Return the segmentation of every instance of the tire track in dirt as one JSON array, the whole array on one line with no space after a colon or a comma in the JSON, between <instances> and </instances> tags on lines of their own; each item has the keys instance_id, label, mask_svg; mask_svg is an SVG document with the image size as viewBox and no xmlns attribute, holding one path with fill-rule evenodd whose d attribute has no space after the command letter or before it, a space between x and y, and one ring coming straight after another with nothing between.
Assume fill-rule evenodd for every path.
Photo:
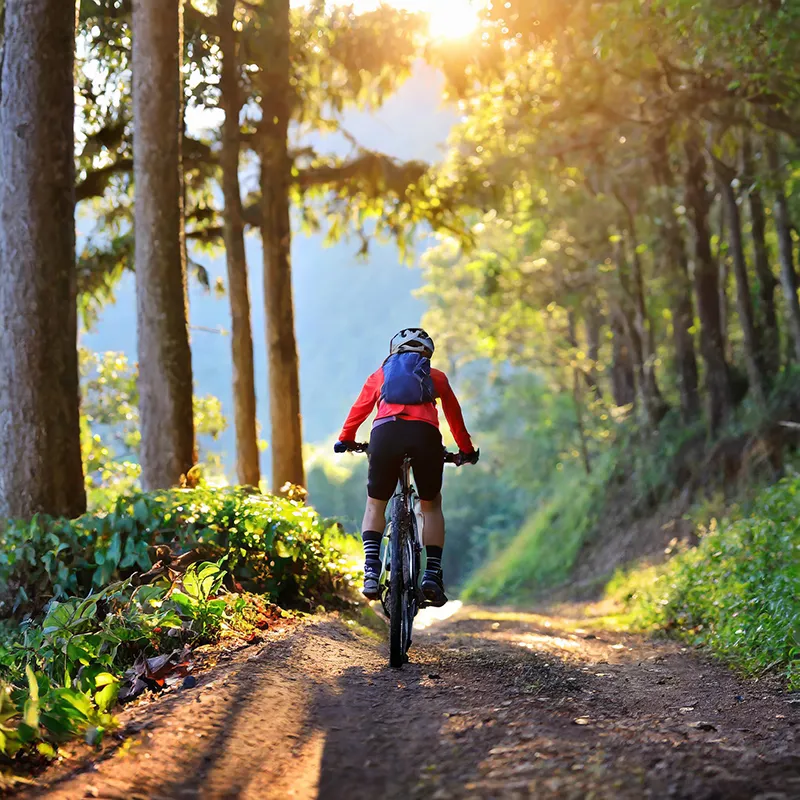
<instances>
[{"instance_id":1,"label":"tire track in dirt","mask_svg":"<svg viewBox=\"0 0 800 800\"><path fill-rule=\"evenodd\" d=\"M385 643L333 617L296 627L291 633L202 677L196 688L122 715L132 734L125 746L68 774L53 772L28 796L70 800L81 798L311 798L355 800L385 798L663 798L776 800L800 797L799 702L770 684L741 682L723 667L671 643L657 644L618 634L582 632L575 620L463 608L455 617L417 635L411 663L399 672L386 667Z\"/></svg>"}]
</instances>

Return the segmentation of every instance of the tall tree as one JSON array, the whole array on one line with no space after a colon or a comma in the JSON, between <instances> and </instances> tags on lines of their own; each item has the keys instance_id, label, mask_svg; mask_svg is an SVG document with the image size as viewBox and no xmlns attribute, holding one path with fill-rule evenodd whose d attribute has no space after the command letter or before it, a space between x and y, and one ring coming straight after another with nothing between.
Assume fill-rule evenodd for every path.
<instances>
[{"instance_id":1,"label":"tall tree","mask_svg":"<svg viewBox=\"0 0 800 800\"><path fill-rule=\"evenodd\" d=\"M238 479L241 484L258 486L260 478L259 454L257 439L256 400L248 275L244 237L244 222L239 175L240 153L240 114L243 102L240 84L239 41L233 26L236 0L220 0L218 7L219 36L222 59L220 82L220 102L225 114L220 155L224 204L224 235L232 327L233 395Z\"/></svg>"},{"instance_id":2,"label":"tall tree","mask_svg":"<svg viewBox=\"0 0 800 800\"><path fill-rule=\"evenodd\" d=\"M692 331L694 324L694 314L686 248L681 230L674 209L674 179L670 162L667 136L665 132L653 141L653 168L658 196L658 207L661 224L661 237L663 244L663 260L668 281L667 288L672 319L676 374L682 418L687 422L697 417L700 411L697 362Z\"/></svg>"},{"instance_id":3,"label":"tall tree","mask_svg":"<svg viewBox=\"0 0 800 800\"><path fill-rule=\"evenodd\" d=\"M755 269L759 302L757 319L762 362L768 378L774 377L780 366L780 341L775 299L775 290L777 282L772 272L766 240L766 213L759 180L754 161L753 144L750 136L746 131L742 145L742 158L743 176L747 186L747 197L750 214Z\"/></svg>"},{"instance_id":4,"label":"tall tree","mask_svg":"<svg viewBox=\"0 0 800 800\"><path fill-rule=\"evenodd\" d=\"M618 270L623 287L633 304L633 324L629 326L628 334L632 345L632 351L637 379L637 390L647 422L651 427L656 427L669 409L659 389L655 369L656 354L653 328L646 301L645 283L635 225L635 216L629 202L618 193L617 198L625 213L630 252L629 260L625 250L625 240L621 237L616 249Z\"/></svg>"},{"instance_id":5,"label":"tall tree","mask_svg":"<svg viewBox=\"0 0 800 800\"><path fill-rule=\"evenodd\" d=\"M708 398L708 420L710 432L715 433L730 415L732 408L732 393L729 373L724 351L724 342L720 318L718 266L711 251L708 216L710 203L706 182L706 164L696 127L691 125L684 142L686 160L685 183L685 201L693 231L694 249L694 282L700 326L700 348L705 366L705 381Z\"/></svg>"},{"instance_id":6,"label":"tall tree","mask_svg":"<svg viewBox=\"0 0 800 800\"><path fill-rule=\"evenodd\" d=\"M270 55L260 75L260 88L262 96L262 120L259 133L258 152L261 160L262 228L265 302L271 421L272 484L275 491L280 491L285 484L304 485L305 479L302 452L302 430L299 387L299 366L295 334L291 268L291 240L290 197L292 161L289 154L288 135L292 93L289 51L290 45L290 0L267 0L261 30L264 51Z\"/></svg>"},{"instance_id":7,"label":"tall tree","mask_svg":"<svg viewBox=\"0 0 800 800\"><path fill-rule=\"evenodd\" d=\"M795 359L800 359L800 303L798 299L798 288L793 256L793 246L789 208L784 186L783 167L777 142L771 137L767 143L767 157L774 184L774 217L779 249L780 267L780 281L786 305L789 331L793 345Z\"/></svg>"},{"instance_id":8,"label":"tall tree","mask_svg":"<svg viewBox=\"0 0 800 800\"><path fill-rule=\"evenodd\" d=\"M137 303L142 483L148 489L175 486L195 462L192 398L192 368L188 334L183 199L183 173L181 157L182 127L182 78L183 0L134 0L132 13L135 213L135 262Z\"/></svg>"},{"instance_id":9,"label":"tall tree","mask_svg":"<svg viewBox=\"0 0 800 800\"><path fill-rule=\"evenodd\" d=\"M73 71L76 4L62 0L6 0L0 107L0 376L0 516L30 516L38 511L74 517L86 509L80 450L74 209L75 192Z\"/></svg>"},{"instance_id":10,"label":"tall tree","mask_svg":"<svg viewBox=\"0 0 800 800\"><path fill-rule=\"evenodd\" d=\"M744 251L741 222L735 190L732 183L734 178L733 170L719 159L714 157L713 162L722 193L722 199L727 216L736 287L737 310L743 337L745 362L751 391L758 402L763 405L766 400L766 378L764 371L759 332L756 327Z\"/></svg>"}]
</instances>

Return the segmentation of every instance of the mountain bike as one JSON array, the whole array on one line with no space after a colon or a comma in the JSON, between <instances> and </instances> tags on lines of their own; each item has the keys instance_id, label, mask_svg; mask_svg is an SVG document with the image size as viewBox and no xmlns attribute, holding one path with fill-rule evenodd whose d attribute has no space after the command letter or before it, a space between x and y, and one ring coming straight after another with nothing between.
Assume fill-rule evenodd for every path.
<instances>
[{"instance_id":1,"label":"mountain bike","mask_svg":"<svg viewBox=\"0 0 800 800\"><path fill-rule=\"evenodd\" d=\"M412 642L413 621L419 610L427 605L419 583L424 570L421 513L418 509L418 496L411 478L411 458L405 457L401 468L397 489L390 502L390 522L384 540L379 598L390 624L389 661L391 667L400 668L409 660L407 654ZM444 451L444 461L459 466L470 462L463 459L461 454ZM368 443L357 443L351 451L368 453Z\"/></svg>"}]
</instances>

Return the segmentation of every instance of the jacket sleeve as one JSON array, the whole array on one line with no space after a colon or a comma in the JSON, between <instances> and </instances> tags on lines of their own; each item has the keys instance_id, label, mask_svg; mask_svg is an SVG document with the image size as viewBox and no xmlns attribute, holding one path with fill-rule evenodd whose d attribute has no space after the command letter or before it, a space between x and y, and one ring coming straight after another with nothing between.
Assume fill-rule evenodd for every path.
<instances>
[{"instance_id":1,"label":"jacket sleeve","mask_svg":"<svg viewBox=\"0 0 800 800\"><path fill-rule=\"evenodd\" d=\"M367 379L356 401L352 407L345 422L339 437L339 441L355 441L359 427L367 418L372 411L379 398L382 379L382 370L378 370Z\"/></svg>"},{"instance_id":2,"label":"jacket sleeve","mask_svg":"<svg viewBox=\"0 0 800 800\"><path fill-rule=\"evenodd\" d=\"M442 408L451 431L457 445L462 452L474 452L474 447L464 421L462 411L458 400L455 395L445 374L438 370L431 370L435 388L441 400Z\"/></svg>"}]
</instances>

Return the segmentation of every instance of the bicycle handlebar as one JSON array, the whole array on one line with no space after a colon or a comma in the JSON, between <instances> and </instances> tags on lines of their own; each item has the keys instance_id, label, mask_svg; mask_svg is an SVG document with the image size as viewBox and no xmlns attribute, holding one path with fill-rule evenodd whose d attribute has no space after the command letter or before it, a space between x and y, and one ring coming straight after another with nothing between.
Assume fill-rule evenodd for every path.
<instances>
[{"instance_id":1,"label":"bicycle handlebar","mask_svg":"<svg viewBox=\"0 0 800 800\"><path fill-rule=\"evenodd\" d=\"M457 466L462 466L469 463L476 463L480 454L479 448L475 453L475 458L466 458L466 454L459 452L444 451L444 459L445 463L451 463ZM346 451L357 453L368 453L369 445L367 442L355 442L347 446Z\"/></svg>"}]
</instances>

